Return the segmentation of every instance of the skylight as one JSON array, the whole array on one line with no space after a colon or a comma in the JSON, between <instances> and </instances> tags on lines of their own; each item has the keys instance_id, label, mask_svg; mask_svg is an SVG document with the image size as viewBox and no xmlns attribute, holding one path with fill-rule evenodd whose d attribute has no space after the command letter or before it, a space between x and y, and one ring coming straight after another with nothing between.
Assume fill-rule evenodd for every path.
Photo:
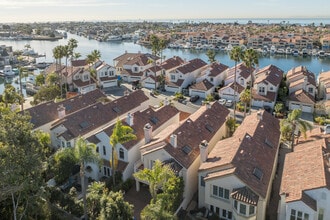
<instances>
[{"instance_id":1,"label":"skylight","mask_svg":"<svg viewBox=\"0 0 330 220\"><path fill-rule=\"evenodd\" d=\"M211 134L212 132L213 134L214 130L212 126L208 124L206 124L205 127Z\"/></svg>"},{"instance_id":2,"label":"skylight","mask_svg":"<svg viewBox=\"0 0 330 220\"><path fill-rule=\"evenodd\" d=\"M182 150L185 154L189 155L192 150L190 146L186 145L182 148Z\"/></svg>"},{"instance_id":3,"label":"skylight","mask_svg":"<svg viewBox=\"0 0 330 220\"><path fill-rule=\"evenodd\" d=\"M86 121L83 122L78 125L83 129L89 126L89 123Z\"/></svg>"},{"instance_id":4,"label":"skylight","mask_svg":"<svg viewBox=\"0 0 330 220\"><path fill-rule=\"evenodd\" d=\"M253 171L253 175L258 179L261 180L263 176L263 173L260 168L256 167L255 167Z\"/></svg>"},{"instance_id":5,"label":"skylight","mask_svg":"<svg viewBox=\"0 0 330 220\"><path fill-rule=\"evenodd\" d=\"M274 146L274 145L271 141L270 143L270 139L269 141L267 137L265 140L265 142L269 147L273 148Z\"/></svg>"},{"instance_id":6,"label":"skylight","mask_svg":"<svg viewBox=\"0 0 330 220\"><path fill-rule=\"evenodd\" d=\"M121 111L119 107L113 107L112 110L117 113L121 113L119 112Z\"/></svg>"},{"instance_id":7,"label":"skylight","mask_svg":"<svg viewBox=\"0 0 330 220\"><path fill-rule=\"evenodd\" d=\"M153 117L150 118L150 120L153 124L157 124L159 121L159 119L158 118L153 116Z\"/></svg>"}]
</instances>

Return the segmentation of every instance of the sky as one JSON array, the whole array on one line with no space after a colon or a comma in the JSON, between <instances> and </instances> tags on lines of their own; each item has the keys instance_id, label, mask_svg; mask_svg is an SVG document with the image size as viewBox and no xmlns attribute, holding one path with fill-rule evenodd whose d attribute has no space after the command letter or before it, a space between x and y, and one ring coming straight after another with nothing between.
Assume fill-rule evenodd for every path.
<instances>
[{"instance_id":1,"label":"sky","mask_svg":"<svg viewBox=\"0 0 330 220\"><path fill-rule=\"evenodd\" d=\"M13 22L43 22L66 21L106 21L129 20L168 20L207 19L262 18L330 18L330 0L226 0L228 1L220 0L0 0L0 23Z\"/></svg>"}]
</instances>

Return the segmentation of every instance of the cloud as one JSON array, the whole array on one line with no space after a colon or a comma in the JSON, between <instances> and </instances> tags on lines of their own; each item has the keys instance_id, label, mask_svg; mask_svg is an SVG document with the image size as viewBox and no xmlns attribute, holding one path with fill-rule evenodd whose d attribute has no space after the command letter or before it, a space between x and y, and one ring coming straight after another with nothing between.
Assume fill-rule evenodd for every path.
<instances>
[{"instance_id":1,"label":"cloud","mask_svg":"<svg viewBox=\"0 0 330 220\"><path fill-rule=\"evenodd\" d=\"M16 8L37 7L57 7L57 6L61 7L65 6L66 7L89 7L110 6L118 6L127 5L126 3L118 2L111 2L108 0L56 0L0 0L0 7L11 8Z\"/></svg>"}]
</instances>

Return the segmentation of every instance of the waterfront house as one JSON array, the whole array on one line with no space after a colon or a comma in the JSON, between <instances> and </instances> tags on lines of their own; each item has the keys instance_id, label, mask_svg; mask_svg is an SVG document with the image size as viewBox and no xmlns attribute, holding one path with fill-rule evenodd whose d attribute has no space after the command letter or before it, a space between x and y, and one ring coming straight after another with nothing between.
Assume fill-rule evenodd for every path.
<instances>
[{"instance_id":1,"label":"waterfront house","mask_svg":"<svg viewBox=\"0 0 330 220\"><path fill-rule=\"evenodd\" d=\"M318 76L318 96L320 99L329 100L330 100L330 71L325 71L327 72L321 72Z\"/></svg>"},{"instance_id":2,"label":"waterfront house","mask_svg":"<svg viewBox=\"0 0 330 220\"><path fill-rule=\"evenodd\" d=\"M160 57L152 55L148 53L143 54L143 53L132 54L130 53L126 53L121 56L114 59L115 65L114 65L116 69L117 73L122 79L122 80L126 82L130 82L139 81L145 78L144 71L157 63Z\"/></svg>"},{"instance_id":3,"label":"waterfront house","mask_svg":"<svg viewBox=\"0 0 330 220\"><path fill-rule=\"evenodd\" d=\"M286 76L288 89L289 89L289 97L287 103L289 110L300 109L304 112L312 113L314 112L315 98L317 90L316 85L315 75L311 72L304 66L300 66L292 69L287 72Z\"/></svg>"},{"instance_id":4,"label":"waterfront house","mask_svg":"<svg viewBox=\"0 0 330 220\"><path fill-rule=\"evenodd\" d=\"M279 121L266 111L262 110L248 115L234 133L232 137L219 141L208 155L204 146L200 146L201 150L205 150L204 154L200 153L202 163L199 168L198 175L198 191L199 195L198 206L206 208L217 215L222 219L252 220L261 219L266 219L266 210L270 197L272 185L276 170L280 138L280 130Z\"/></svg>"},{"instance_id":5,"label":"waterfront house","mask_svg":"<svg viewBox=\"0 0 330 220\"><path fill-rule=\"evenodd\" d=\"M167 74L181 65L185 64L187 62L180 57L178 56L174 56L166 60L161 63L162 73L162 74L166 75Z\"/></svg>"},{"instance_id":6,"label":"waterfront house","mask_svg":"<svg viewBox=\"0 0 330 220\"><path fill-rule=\"evenodd\" d=\"M190 85L195 82L198 75L207 67L207 63L202 60L198 58L194 59L189 61L189 62L182 65L173 70L168 73L166 73L166 80L165 87L166 91L175 92L183 92L183 89L185 89Z\"/></svg>"},{"instance_id":7,"label":"waterfront house","mask_svg":"<svg viewBox=\"0 0 330 220\"><path fill-rule=\"evenodd\" d=\"M295 147L293 152L286 154L285 159L280 190L280 197L278 219L284 220L297 219L312 220L316 219L323 220L330 219L330 160L329 125L324 128L316 128L309 133L307 139L301 139Z\"/></svg>"},{"instance_id":8,"label":"waterfront house","mask_svg":"<svg viewBox=\"0 0 330 220\"><path fill-rule=\"evenodd\" d=\"M81 68L80 71L75 72L73 76L72 85L73 83L73 89L82 94L96 89L96 80L91 76L91 72L87 69L85 69Z\"/></svg>"},{"instance_id":9,"label":"waterfront house","mask_svg":"<svg viewBox=\"0 0 330 220\"><path fill-rule=\"evenodd\" d=\"M218 141L227 135L226 120L230 113L228 109L217 102L203 106L191 115L183 122L179 124L175 124L166 128L161 132L153 137L151 141L140 148L141 152L141 160L136 163L134 167L134 172L146 168L151 169L155 160L160 160L165 164L169 164L176 174L183 177L184 183L184 189L182 207L186 209L194 194L197 190L197 185L198 181L197 176L197 172L200 165L200 150L199 146L202 142L208 145L210 151ZM141 180L136 179L137 186L137 190L139 190Z\"/></svg>"},{"instance_id":10,"label":"waterfront house","mask_svg":"<svg viewBox=\"0 0 330 220\"><path fill-rule=\"evenodd\" d=\"M239 102L240 98L240 94L244 91L245 88L241 85L236 82L236 85L235 83L231 83L226 86L222 87L218 92L219 92L219 96L223 99L230 100L236 100L234 101ZM235 95L235 91L236 89L236 93Z\"/></svg>"},{"instance_id":11,"label":"waterfront house","mask_svg":"<svg viewBox=\"0 0 330 220\"><path fill-rule=\"evenodd\" d=\"M145 78L141 81L142 87L151 89L155 89L158 88L160 82L157 81L157 79L162 73L162 69L159 65L155 65L145 70L144 75L145 73Z\"/></svg>"},{"instance_id":12,"label":"waterfront house","mask_svg":"<svg viewBox=\"0 0 330 220\"><path fill-rule=\"evenodd\" d=\"M98 89L97 89L90 92L72 97L59 102L50 101L43 103L37 105L30 108L24 110L24 112L30 115L31 117L30 121L33 125L33 129L38 129L50 134L50 128L52 123L53 123L57 120L59 120L67 115L71 114L91 105L95 104L101 100L106 98L106 95Z\"/></svg>"},{"instance_id":13,"label":"waterfront house","mask_svg":"<svg viewBox=\"0 0 330 220\"><path fill-rule=\"evenodd\" d=\"M326 35L326 36L321 37L320 42L322 45L322 50L326 52L330 52L330 35Z\"/></svg>"},{"instance_id":14,"label":"waterfront house","mask_svg":"<svg viewBox=\"0 0 330 220\"><path fill-rule=\"evenodd\" d=\"M99 61L94 64L94 65L96 72L96 77L97 83L99 87L104 89L107 88L118 86L116 73L116 69L103 61Z\"/></svg>"},{"instance_id":15,"label":"waterfront house","mask_svg":"<svg viewBox=\"0 0 330 220\"><path fill-rule=\"evenodd\" d=\"M281 81L283 77L283 71L277 67L273 65L269 65L259 70L255 73L252 102L252 106L263 108L263 107L267 106L273 109L274 108L277 97L278 91Z\"/></svg>"},{"instance_id":16,"label":"waterfront house","mask_svg":"<svg viewBox=\"0 0 330 220\"><path fill-rule=\"evenodd\" d=\"M65 147L69 147L74 146L76 138L79 136L86 138L107 127L111 125L119 118L129 112L134 112L140 109L145 109L148 105L147 100L149 99L145 95L142 90L139 90L110 102L98 102L94 104L73 113L65 116L59 120L51 124L50 132L51 136L51 144L53 148Z\"/></svg>"},{"instance_id":17,"label":"waterfront house","mask_svg":"<svg viewBox=\"0 0 330 220\"><path fill-rule=\"evenodd\" d=\"M167 127L173 124L179 124L179 111L167 102L164 106L156 110L150 107L133 113L128 113L126 117L122 119L122 124L130 127L133 129L137 139L123 144L118 144L115 149L118 160L118 165L117 170L121 172L123 181L126 181L127 179L132 177L134 165L140 158L140 147L150 141L154 136L158 134ZM114 125L112 125L87 138L88 141L97 145L97 151L102 159L103 162L100 171L95 165L91 165L93 168L93 172L89 173L88 176L96 180L102 177L110 177L112 173L110 162L112 157L112 147L110 144L110 137L114 129Z\"/></svg>"}]
</instances>

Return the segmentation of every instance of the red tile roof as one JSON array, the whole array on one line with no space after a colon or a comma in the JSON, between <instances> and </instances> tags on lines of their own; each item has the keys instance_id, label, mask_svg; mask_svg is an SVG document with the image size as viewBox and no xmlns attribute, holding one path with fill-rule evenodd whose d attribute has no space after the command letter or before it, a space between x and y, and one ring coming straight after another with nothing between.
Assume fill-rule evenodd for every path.
<instances>
[{"instance_id":1,"label":"red tile roof","mask_svg":"<svg viewBox=\"0 0 330 220\"><path fill-rule=\"evenodd\" d=\"M257 84L261 82L271 83L271 84L278 87L283 77L283 71L277 67L273 65L269 65L265 67L256 72L255 77L254 83Z\"/></svg>"},{"instance_id":2,"label":"red tile roof","mask_svg":"<svg viewBox=\"0 0 330 220\"><path fill-rule=\"evenodd\" d=\"M175 149L169 142L169 137L167 137L167 143L164 149L177 161L185 168L189 168L199 155L199 145L203 140L210 141L216 133L224 124L228 115L230 113L228 109L217 102L214 102L210 108L203 106L196 112L189 117L180 127L176 129L173 133L177 135L177 146ZM185 151L186 148L189 151Z\"/></svg>"},{"instance_id":3,"label":"red tile roof","mask_svg":"<svg viewBox=\"0 0 330 220\"><path fill-rule=\"evenodd\" d=\"M210 67L210 72L209 76L214 77L218 76L220 74L229 68L229 67L221 63L220 63L215 62L211 64Z\"/></svg>"},{"instance_id":4,"label":"red tile roof","mask_svg":"<svg viewBox=\"0 0 330 220\"><path fill-rule=\"evenodd\" d=\"M230 174L234 174L252 190L264 198L265 198L268 192L267 190L272 182L271 176L274 168L273 166L277 157L278 147L279 149L280 131L279 121L266 111L260 111L247 116L242 123L237 129L232 137L219 141L210 153L206 162L202 163L199 170L212 170L212 172L219 170L217 175L213 175L212 178L218 178ZM231 173L223 173L222 170L226 170L227 168L231 168ZM258 115L262 118L261 120Z\"/></svg>"},{"instance_id":5,"label":"red tile roof","mask_svg":"<svg viewBox=\"0 0 330 220\"><path fill-rule=\"evenodd\" d=\"M202 60L198 58L192 60L191 59L188 63L181 66L177 68L177 72L178 71L182 73L185 74L193 72L201 68L206 66L208 64Z\"/></svg>"},{"instance_id":6,"label":"red tile roof","mask_svg":"<svg viewBox=\"0 0 330 220\"><path fill-rule=\"evenodd\" d=\"M80 110L86 107L96 103L101 98L105 98L106 96L101 90L97 89L92 91L85 94L76 96L57 103L53 101L46 102L25 110L27 112L31 115L31 121L35 128L41 126L57 119L58 119L58 113L57 108L61 105L65 106L66 116L72 113Z\"/></svg>"},{"instance_id":7,"label":"red tile roof","mask_svg":"<svg viewBox=\"0 0 330 220\"><path fill-rule=\"evenodd\" d=\"M206 79L204 79L204 80L191 86L190 89L198 90L203 91L207 91L213 88L214 86L213 84Z\"/></svg>"},{"instance_id":8,"label":"red tile roof","mask_svg":"<svg viewBox=\"0 0 330 220\"><path fill-rule=\"evenodd\" d=\"M185 62L183 59L177 56L175 56L173 57L168 59L164 61L161 65L162 68L166 70L169 70L179 66L182 64L186 63Z\"/></svg>"},{"instance_id":9,"label":"red tile roof","mask_svg":"<svg viewBox=\"0 0 330 220\"><path fill-rule=\"evenodd\" d=\"M329 141L330 135L321 133L321 129L317 128L310 133L308 138L302 141L296 145L293 152L286 154L282 178L282 182L280 192L286 194L286 202L291 202L301 200L313 208L313 199L304 197L304 191L321 188L326 188L330 190L330 164L328 159L330 154Z\"/></svg>"},{"instance_id":10,"label":"red tile roof","mask_svg":"<svg viewBox=\"0 0 330 220\"><path fill-rule=\"evenodd\" d=\"M315 98L313 96L301 89L299 90L298 90L290 94L289 99L291 101L299 102L309 104L315 104Z\"/></svg>"},{"instance_id":11,"label":"red tile roof","mask_svg":"<svg viewBox=\"0 0 330 220\"><path fill-rule=\"evenodd\" d=\"M148 100L148 98L142 90L138 90L127 96L124 96L113 101L105 104L101 103L97 103L67 116L63 119L53 124L51 130L61 125L62 125L68 130L62 134L61 134L66 140L70 140L79 136L82 136L95 129L110 122L121 115L122 115L137 107L142 103Z\"/></svg>"}]
</instances>

